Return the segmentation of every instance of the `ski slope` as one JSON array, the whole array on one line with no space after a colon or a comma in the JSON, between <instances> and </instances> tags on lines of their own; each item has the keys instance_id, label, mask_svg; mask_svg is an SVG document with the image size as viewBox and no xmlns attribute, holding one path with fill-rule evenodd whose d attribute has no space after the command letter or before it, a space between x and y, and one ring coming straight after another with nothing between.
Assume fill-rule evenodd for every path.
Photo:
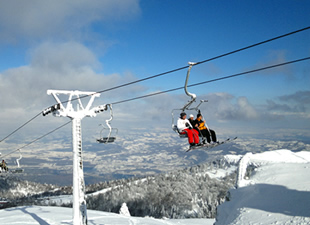
<instances>
[{"instance_id":1,"label":"ski slope","mask_svg":"<svg viewBox=\"0 0 310 225\"><path fill-rule=\"evenodd\" d=\"M139 225L143 224L154 225L172 225L176 224L183 225L210 225L215 223L215 225L244 224L310 224L310 152L301 152L295 153L288 150L278 150L255 154L249 153L243 156L229 155L225 156L227 161L239 162L238 180L236 185L238 188L230 190L229 195L229 200L218 207L218 214L216 220L212 219L186 219L178 220L168 219L140 218L105 212L90 210L87 211L88 215L89 224L122 224ZM25 206L0 210L0 218L5 218L5 224L9 225L22 224L72 224L72 209L68 208L54 207L30 206ZM257 167L248 177L246 168L250 165Z\"/></svg>"}]
</instances>

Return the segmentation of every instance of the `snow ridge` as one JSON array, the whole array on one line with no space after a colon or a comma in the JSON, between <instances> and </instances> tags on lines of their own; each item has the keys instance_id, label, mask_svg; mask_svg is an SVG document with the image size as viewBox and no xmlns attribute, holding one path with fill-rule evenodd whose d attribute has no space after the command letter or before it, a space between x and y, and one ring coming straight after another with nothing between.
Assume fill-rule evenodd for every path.
<instances>
[{"instance_id":1,"label":"snow ridge","mask_svg":"<svg viewBox=\"0 0 310 225\"><path fill-rule=\"evenodd\" d=\"M273 163L309 163L310 161L308 154L304 152L292 153L290 150L283 149L279 150L257 154L253 154L250 152L245 154L239 161L238 170L238 174L236 183L236 187L238 188L243 187L248 185L249 183L248 177L246 177L247 169L250 165L252 165L256 167L258 167L264 164Z\"/></svg>"},{"instance_id":2,"label":"snow ridge","mask_svg":"<svg viewBox=\"0 0 310 225\"><path fill-rule=\"evenodd\" d=\"M228 200L217 208L217 212L216 225L261 224L310 224L310 201L310 152L303 151L295 153L285 149L255 154L249 153L240 158L239 162L238 173L236 184L236 188L229 190L227 197ZM254 166L254 172L248 177L248 167ZM236 156L232 156L233 160L236 160Z\"/></svg>"},{"instance_id":3,"label":"snow ridge","mask_svg":"<svg viewBox=\"0 0 310 225\"><path fill-rule=\"evenodd\" d=\"M252 153L247 153L240 159L239 163L237 177L236 186L237 188L242 187L247 185L246 176L247 167L250 165L251 161L251 159Z\"/></svg>"}]
</instances>

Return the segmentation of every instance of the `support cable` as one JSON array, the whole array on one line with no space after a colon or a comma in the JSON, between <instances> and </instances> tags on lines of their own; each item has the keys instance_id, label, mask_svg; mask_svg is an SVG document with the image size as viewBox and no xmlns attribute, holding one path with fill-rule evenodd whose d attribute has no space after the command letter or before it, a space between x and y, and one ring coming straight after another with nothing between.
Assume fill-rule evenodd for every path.
<instances>
[{"instance_id":1,"label":"support cable","mask_svg":"<svg viewBox=\"0 0 310 225\"><path fill-rule=\"evenodd\" d=\"M30 119L26 122L20 126L8 135L1 140L0 139L0 143L15 133L22 128L35 119L40 115L41 115L41 112L39 113L32 118Z\"/></svg>"},{"instance_id":2,"label":"support cable","mask_svg":"<svg viewBox=\"0 0 310 225\"><path fill-rule=\"evenodd\" d=\"M189 87L198 86L204 84L222 80L244 75L256 72L265 70L282 66L299 62L303 61L308 60L310 59L310 57L306 57L306 58L299 59L282 63L264 67L262 68L255 69L248 71L243 72L231 75L218 78L189 85L187 86ZM157 92L150 94L133 98L111 103L112 105L119 104L131 101L140 99L157 95L174 91L184 89L183 85L182 87L171 89L164 91Z\"/></svg>"},{"instance_id":3,"label":"support cable","mask_svg":"<svg viewBox=\"0 0 310 225\"><path fill-rule=\"evenodd\" d=\"M9 155L22 149L28 146L41 139L54 132L69 124L70 122L71 124L71 119L70 121L58 127L43 135L35 139L21 147L2 156L1 157L3 158Z\"/></svg>"},{"instance_id":4,"label":"support cable","mask_svg":"<svg viewBox=\"0 0 310 225\"><path fill-rule=\"evenodd\" d=\"M208 62L233 54L239 52L270 42L279 39L298 33L306 30L310 29L310 26L304 28L287 33L273 38L244 47L227 53L223 54L198 62L193 65L194 66ZM96 92L97 93L101 93L113 90L127 86L141 82L151 79L155 78L172 73L188 68L188 65L172 70L171 70L141 79L130 82L120 85L110 88ZM80 96L80 98L84 98L90 96L88 95L83 95L85 96ZM65 101L61 103L65 103L68 101ZM74 100L78 100L76 99L71 99Z\"/></svg>"},{"instance_id":5,"label":"support cable","mask_svg":"<svg viewBox=\"0 0 310 225\"><path fill-rule=\"evenodd\" d=\"M278 67L295 63L303 61L308 60L310 59L310 57L306 57L304 58L303 58L278 64L276 64L269 66L239 73L214 79L197 83L189 85L187 86L189 87L198 86L204 84L222 80L232 78L239 76L241 76L256 72L265 70ZM164 91L157 92L133 98L111 103L112 105L119 104L144 98L166 93L174 91L183 89L184 87L183 86L177 88L171 89ZM28 146L37 141L54 132L72 122L70 121L60 126L36 139L35 139L27 144L1 157L4 157L9 155L19 150ZM30 121L31 120L27 121L30 122ZM27 123L23 124L26 125L26 124Z\"/></svg>"},{"instance_id":6,"label":"support cable","mask_svg":"<svg viewBox=\"0 0 310 225\"><path fill-rule=\"evenodd\" d=\"M211 58L198 62L194 65L193 66L208 62L213 60L233 54L238 52L258 46L275 40L295 34L306 30L310 29L310 26L304 28L284 34L264 41L241 48L221 55ZM151 76L141 79L130 82L110 88L96 92L93 94L101 93L117 89L123 87L127 86L144 81L158 77L175 72L188 68L188 66L185 66L165 72L155 75ZM15 133L23 127L39 116L41 112L34 117L12 132L0 141L0 143ZM79 99L84 98L89 96L91 95L83 95L85 96L80 96ZM71 101L76 100L78 100L78 98L73 98L75 99L71 99ZM66 103L69 101L64 101L61 103Z\"/></svg>"},{"instance_id":7,"label":"support cable","mask_svg":"<svg viewBox=\"0 0 310 225\"><path fill-rule=\"evenodd\" d=\"M269 39L266 40L255 44L253 44L249 46L238 49L225 54L220 55L209 59L198 62L195 65L201 64L210 61L226 56L239 52L244 50L258 46L275 40L292 35L306 30L310 29L310 26L285 34Z\"/></svg>"}]
</instances>

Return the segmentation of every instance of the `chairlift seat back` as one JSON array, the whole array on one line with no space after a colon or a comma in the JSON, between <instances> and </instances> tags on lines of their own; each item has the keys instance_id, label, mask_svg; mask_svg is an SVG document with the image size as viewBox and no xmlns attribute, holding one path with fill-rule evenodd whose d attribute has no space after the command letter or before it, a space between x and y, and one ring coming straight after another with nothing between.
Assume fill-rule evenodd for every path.
<instances>
[{"instance_id":1,"label":"chairlift seat back","mask_svg":"<svg viewBox=\"0 0 310 225\"><path fill-rule=\"evenodd\" d=\"M187 133L181 133L177 127L177 125L173 125L172 129L177 133L178 133L180 138L187 138L187 136L188 138Z\"/></svg>"},{"instance_id":2,"label":"chairlift seat back","mask_svg":"<svg viewBox=\"0 0 310 225\"><path fill-rule=\"evenodd\" d=\"M99 139L97 139L97 142L102 143L111 143L115 141L116 137L103 137Z\"/></svg>"},{"instance_id":3,"label":"chairlift seat back","mask_svg":"<svg viewBox=\"0 0 310 225\"><path fill-rule=\"evenodd\" d=\"M12 170L12 173L23 173L23 169L19 168Z\"/></svg>"}]
</instances>

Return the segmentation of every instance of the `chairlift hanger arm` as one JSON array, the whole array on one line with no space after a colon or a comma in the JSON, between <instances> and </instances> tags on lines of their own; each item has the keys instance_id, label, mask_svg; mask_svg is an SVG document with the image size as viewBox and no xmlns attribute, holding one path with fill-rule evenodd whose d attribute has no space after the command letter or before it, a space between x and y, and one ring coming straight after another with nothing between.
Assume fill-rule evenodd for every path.
<instances>
[{"instance_id":1,"label":"chairlift hanger arm","mask_svg":"<svg viewBox=\"0 0 310 225\"><path fill-rule=\"evenodd\" d=\"M20 154L19 158L15 160L17 161L16 162L18 166L19 169L20 167L20 163L19 162L22 158L22 154L20 149L18 149L18 150Z\"/></svg>"},{"instance_id":2,"label":"chairlift hanger arm","mask_svg":"<svg viewBox=\"0 0 310 225\"><path fill-rule=\"evenodd\" d=\"M110 104L105 104L107 105L102 105L95 108L94 112L97 113L98 113L108 110L109 107L110 109L110 118L106 120L106 124L108 127L110 131L110 134L112 129L109 123L111 120L112 122L113 116L112 105Z\"/></svg>"},{"instance_id":3,"label":"chairlift hanger arm","mask_svg":"<svg viewBox=\"0 0 310 225\"><path fill-rule=\"evenodd\" d=\"M197 63L189 62L188 61L189 67L187 73L185 84L184 89L186 94L192 98L196 98L196 95L192 93L188 92L187 88L188 84L188 81L190 73L192 66L196 64Z\"/></svg>"},{"instance_id":4,"label":"chairlift hanger arm","mask_svg":"<svg viewBox=\"0 0 310 225\"><path fill-rule=\"evenodd\" d=\"M188 92L187 88L188 84L188 81L191 69L193 65L197 64L198 63L189 62L188 65L189 63L189 67L188 69L185 83L184 88L186 95L190 96L191 98L191 100L183 106L182 110L185 111L183 110L188 109L189 106L194 102L195 102L196 98L196 95L192 93Z\"/></svg>"},{"instance_id":5,"label":"chairlift hanger arm","mask_svg":"<svg viewBox=\"0 0 310 225\"><path fill-rule=\"evenodd\" d=\"M109 123L109 122L113 120L113 115L112 104L107 104L107 105L110 109L110 119L106 120L107 125L110 126Z\"/></svg>"}]
</instances>

